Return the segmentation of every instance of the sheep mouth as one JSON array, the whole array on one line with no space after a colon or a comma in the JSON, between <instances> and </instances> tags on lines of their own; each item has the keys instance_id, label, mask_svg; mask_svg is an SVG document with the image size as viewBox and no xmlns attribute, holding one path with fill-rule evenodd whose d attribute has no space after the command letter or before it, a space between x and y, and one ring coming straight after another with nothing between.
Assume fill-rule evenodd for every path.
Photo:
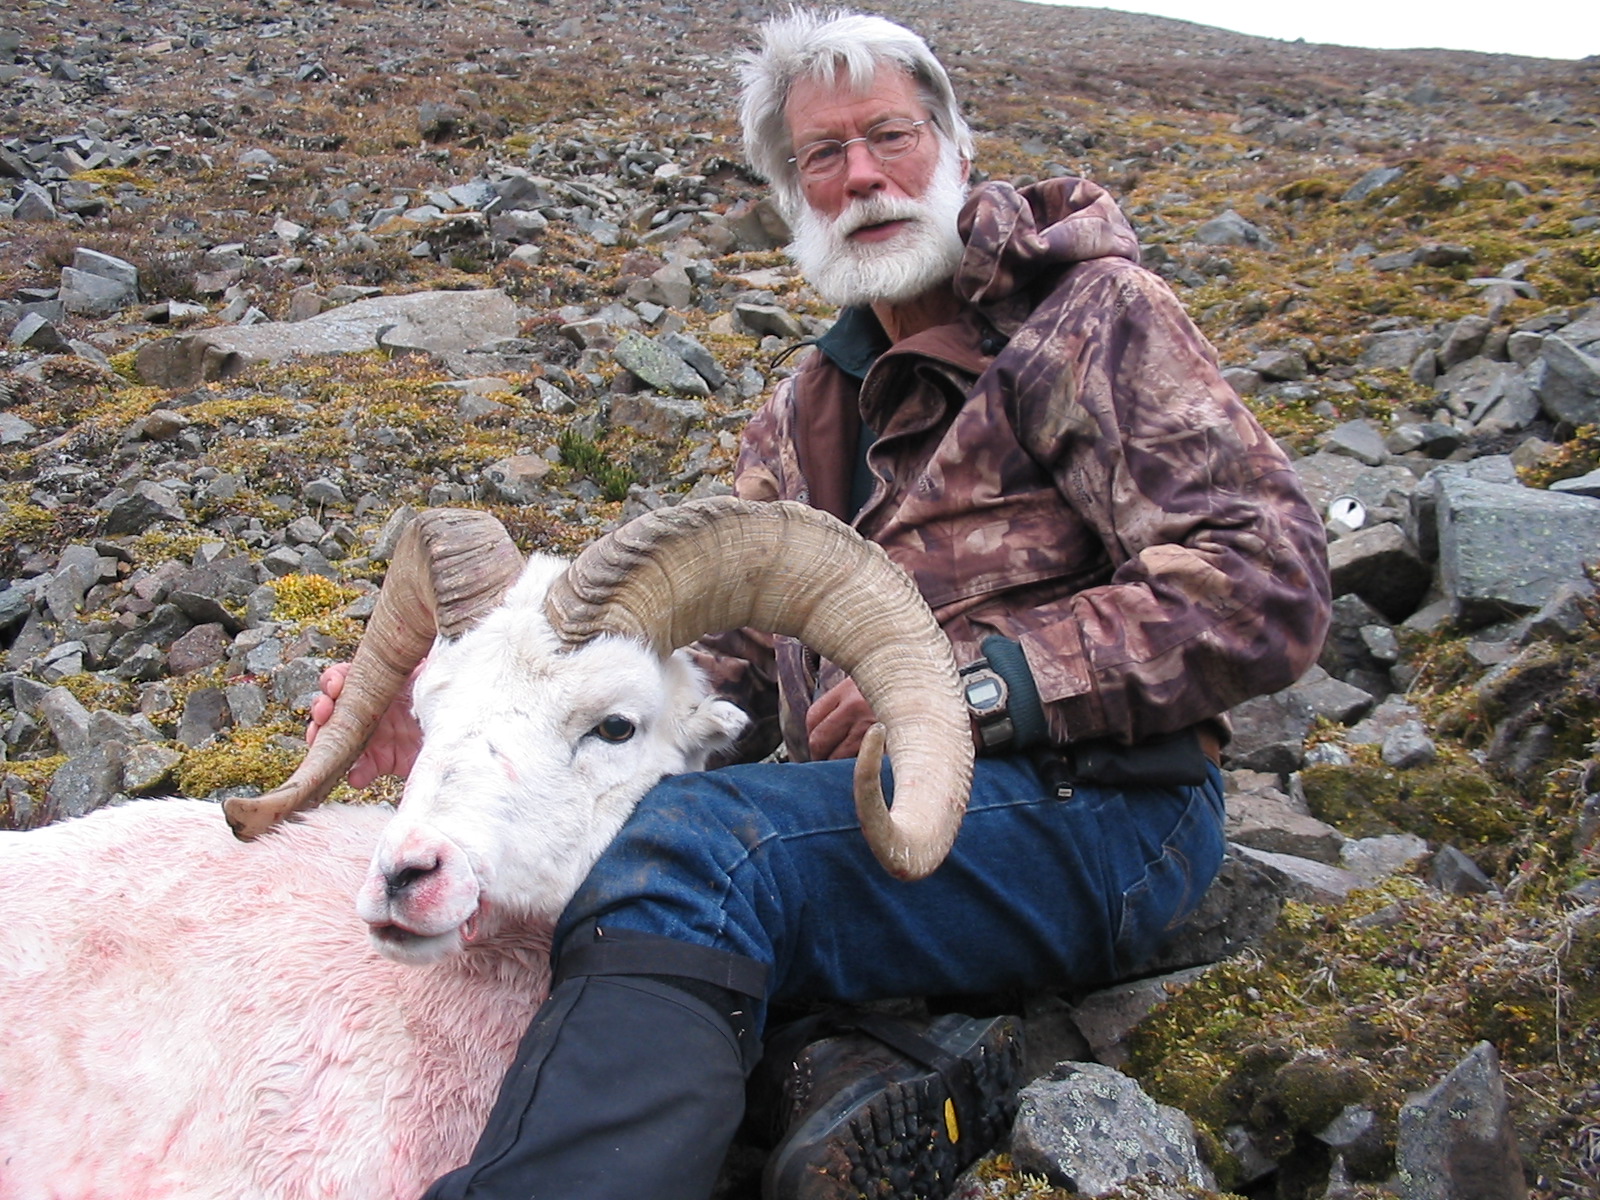
<instances>
[{"instance_id":1,"label":"sheep mouth","mask_svg":"<svg viewBox=\"0 0 1600 1200\"><path fill-rule=\"evenodd\" d=\"M481 938L483 932L480 923L488 904L480 900L478 907L458 926L434 932L422 932L395 921L381 921L368 923L369 936L380 953L395 960L410 963L427 963L437 961L456 952L468 949Z\"/></svg>"}]
</instances>

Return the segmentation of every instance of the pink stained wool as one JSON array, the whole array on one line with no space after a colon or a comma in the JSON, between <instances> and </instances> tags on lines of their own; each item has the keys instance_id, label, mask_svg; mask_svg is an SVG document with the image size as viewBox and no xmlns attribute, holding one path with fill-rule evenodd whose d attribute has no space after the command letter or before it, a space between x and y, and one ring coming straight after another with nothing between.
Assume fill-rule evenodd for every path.
<instances>
[{"instance_id":1,"label":"pink stained wool","mask_svg":"<svg viewBox=\"0 0 1600 1200\"><path fill-rule=\"evenodd\" d=\"M27 833L0 833L0 1196L7 1200L398 1200L418 1196L433 1178L466 1160L527 1021L548 990L548 928L499 928L465 951L432 966L396 965L374 951L353 904L389 810L327 805L251 844L235 840L214 803L151 799Z\"/></svg>"}]
</instances>

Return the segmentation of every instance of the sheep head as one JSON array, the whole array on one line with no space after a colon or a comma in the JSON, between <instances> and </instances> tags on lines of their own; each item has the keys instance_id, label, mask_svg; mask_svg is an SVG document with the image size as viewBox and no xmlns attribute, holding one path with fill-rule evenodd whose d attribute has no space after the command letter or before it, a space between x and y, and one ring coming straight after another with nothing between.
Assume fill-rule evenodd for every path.
<instances>
[{"instance_id":1,"label":"sheep head","mask_svg":"<svg viewBox=\"0 0 1600 1200\"><path fill-rule=\"evenodd\" d=\"M356 905L380 951L400 961L429 962L490 934L501 919L553 921L645 791L663 776L703 767L711 753L731 745L748 723L741 709L710 694L701 674L682 653L661 657L635 638L602 637L571 647L557 636L543 615L544 594L569 564L536 555L499 607L466 635L437 643L413 689L413 707L423 730L422 750L408 778L398 812L381 839Z\"/></svg>"},{"instance_id":2,"label":"sheep head","mask_svg":"<svg viewBox=\"0 0 1600 1200\"><path fill-rule=\"evenodd\" d=\"M392 957L421 962L458 949L500 916L555 915L645 791L665 774L696 768L743 729L743 714L707 693L702 679L674 650L707 633L746 625L799 638L849 671L881 720L858 757L855 788L863 829L881 863L896 876L917 879L939 865L955 836L970 788L971 741L950 647L910 580L875 547L832 518L802 505L717 498L650 514L599 540L569 565L541 557L521 569L503 531L486 515L438 509L420 516L403 541L333 717L290 782L261 798L229 802L228 818L240 837L253 837L290 812L318 803L359 754L365 738L419 660L429 658L413 692L424 746L358 904L381 949ZM885 743L895 763L896 800L890 811L878 783Z\"/></svg>"}]
</instances>

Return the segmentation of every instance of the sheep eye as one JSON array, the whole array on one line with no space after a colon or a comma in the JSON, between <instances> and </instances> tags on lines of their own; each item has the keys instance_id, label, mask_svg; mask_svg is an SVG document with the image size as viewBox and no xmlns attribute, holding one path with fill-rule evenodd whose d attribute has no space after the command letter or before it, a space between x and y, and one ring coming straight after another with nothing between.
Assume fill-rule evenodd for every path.
<instances>
[{"instance_id":1,"label":"sheep eye","mask_svg":"<svg viewBox=\"0 0 1600 1200\"><path fill-rule=\"evenodd\" d=\"M621 715L612 714L601 720L594 728L592 732L605 741L616 743L621 743L631 739L636 731L635 723Z\"/></svg>"}]
</instances>

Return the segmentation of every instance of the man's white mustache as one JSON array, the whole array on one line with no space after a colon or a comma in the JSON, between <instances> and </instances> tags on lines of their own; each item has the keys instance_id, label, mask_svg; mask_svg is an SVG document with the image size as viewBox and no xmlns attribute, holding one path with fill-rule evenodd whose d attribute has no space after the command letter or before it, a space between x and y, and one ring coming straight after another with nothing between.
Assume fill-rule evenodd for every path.
<instances>
[{"instance_id":1,"label":"man's white mustache","mask_svg":"<svg viewBox=\"0 0 1600 1200\"><path fill-rule=\"evenodd\" d=\"M838 235L842 238L848 237L863 228L895 221L921 219L924 215L922 206L914 200L901 200L889 198L875 198L855 202L837 217L835 224Z\"/></svg>"}]
</instances>

